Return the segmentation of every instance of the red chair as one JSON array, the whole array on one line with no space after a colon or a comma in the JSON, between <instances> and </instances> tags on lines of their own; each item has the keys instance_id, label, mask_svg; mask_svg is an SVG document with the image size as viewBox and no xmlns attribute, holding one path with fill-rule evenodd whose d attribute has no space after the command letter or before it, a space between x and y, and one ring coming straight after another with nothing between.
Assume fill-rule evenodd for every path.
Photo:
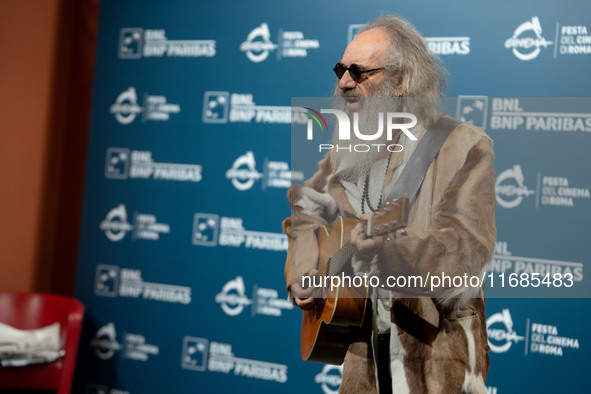
<instances>
[{"instance_id":1,"label":"red chair","mask_svg":"<svg viewBox=\"0 0 591 394\"><path fill-rule=\"evenodd\" d=\"M61 339L64 344L65 356L59 360L51 363L32 365L21 367L0 367L0 388L51 390L56 390L56 394L66 394L70 393L75 366L80 335L85 307L79 301L67 297L49 294L38 293L0 292L0 322L21 330L37 329L58 322L60 323Z\"/></svg>"}]
</instances>

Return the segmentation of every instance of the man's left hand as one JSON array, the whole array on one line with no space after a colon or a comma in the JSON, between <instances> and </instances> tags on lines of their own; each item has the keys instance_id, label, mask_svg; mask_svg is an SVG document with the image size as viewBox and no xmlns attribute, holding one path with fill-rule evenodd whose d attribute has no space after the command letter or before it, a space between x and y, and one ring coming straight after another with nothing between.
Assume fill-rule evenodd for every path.
<instances>
[{"instance_id":1,"label":"man's left hand","mask_svg":"<svg viewBox=\"0 0 591 394\"><path fill-rule=\"evenodd\" d=\"M359 223L352 229L351 234L350 241L357 249L359 253L366 255L374 254L377 250L382 244L384 239L380 236L373 237L368 239L366 238L364 233L365 223ZM365 221L374 214L372 213L364 213L360 218Z\"/></svg>"}]
</instances>

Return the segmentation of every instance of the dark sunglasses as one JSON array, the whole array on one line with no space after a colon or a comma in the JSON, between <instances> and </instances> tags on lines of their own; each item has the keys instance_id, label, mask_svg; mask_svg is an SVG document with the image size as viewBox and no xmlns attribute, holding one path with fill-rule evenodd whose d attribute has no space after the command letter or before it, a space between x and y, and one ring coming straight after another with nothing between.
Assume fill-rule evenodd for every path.
<instances>
[{"instance_id":1,"label":"dark sunglasses","mask_svg":"<svg viewBox=\"0 0 591 394\"><path fill-rule=\"evenodd\" d=\"M379 71L385 69L385 67L363 70L356 64L352 64L348 67L343 64L339 62L334 66L333 70L340 81L346 71L349 71L351 77L356 83L360 83L364 78L363 74L371 72Z\"/></svg>"}]
</instances>

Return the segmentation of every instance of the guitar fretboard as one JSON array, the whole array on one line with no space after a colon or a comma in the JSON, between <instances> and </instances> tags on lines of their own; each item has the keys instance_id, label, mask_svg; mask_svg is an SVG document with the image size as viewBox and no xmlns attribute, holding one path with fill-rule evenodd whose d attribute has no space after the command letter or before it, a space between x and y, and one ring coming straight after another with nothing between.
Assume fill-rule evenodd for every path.
<instances>
[{"instance_id":1,"label":"guitar fretboard","mask_svg":"<svg viewBox=\"0 0 591 394\"><path fill-rule=\"evenodd\" d=\"M337 275L342 272L344 266L351 258L354 253L355 249L352 243L348 240L336 254L330 259L328 273L331 277Z\"/></svg>"}]
</instances>

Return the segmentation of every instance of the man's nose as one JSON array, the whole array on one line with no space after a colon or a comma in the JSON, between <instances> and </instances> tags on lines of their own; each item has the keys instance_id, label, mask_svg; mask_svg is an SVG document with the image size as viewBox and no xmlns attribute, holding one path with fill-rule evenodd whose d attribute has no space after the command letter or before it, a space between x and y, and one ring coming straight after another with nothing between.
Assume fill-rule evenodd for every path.
<instances>
[{"instance_id":1,"label":"man's nose","mask_svg":"<svg viewBox=\"0 0 591 394\"><path fill-rule=\"evenodd\" d=\"M352 79L349 71L347 70L343 75L338 84L339 88L344 89L352 89L356 87L356 82Z\"/></svg>"}]
</instances>

